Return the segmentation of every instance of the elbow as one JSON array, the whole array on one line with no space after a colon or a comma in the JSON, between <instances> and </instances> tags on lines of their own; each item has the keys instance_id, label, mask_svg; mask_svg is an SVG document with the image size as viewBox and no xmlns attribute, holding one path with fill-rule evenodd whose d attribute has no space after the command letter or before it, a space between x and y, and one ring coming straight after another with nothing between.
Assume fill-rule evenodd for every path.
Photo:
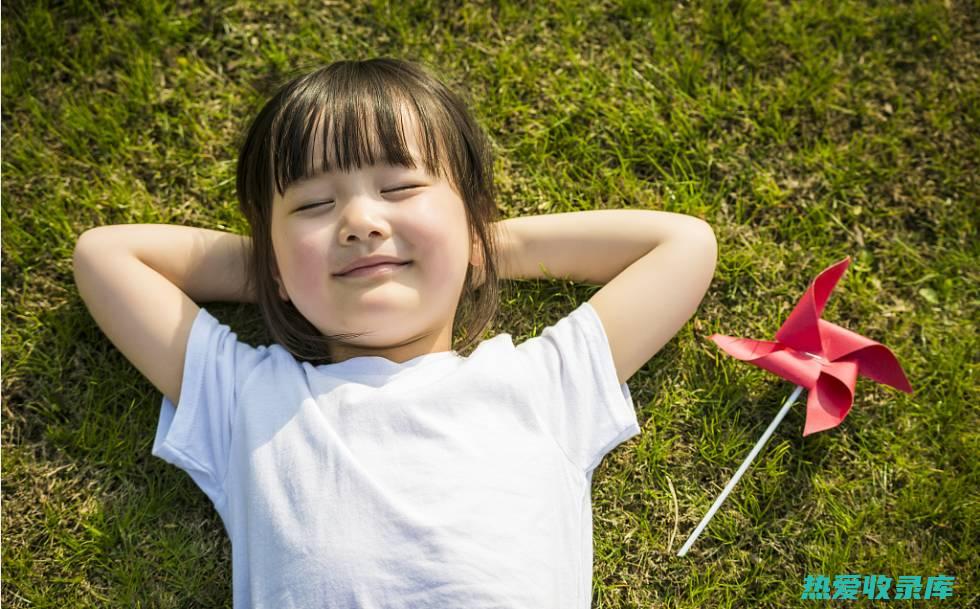
<instances>
[{"instance_id":1,"label":"elbow","mask_svg":"<svg viewBox=\"0 0 980 609\"><path fill-rule=\"evenodd\" d=\"M705 285L705 291L713 279L718 259L718 244L713 228L706 222L697 218L689 240L693 244L692 264L699 269Z\"/></svg>"},{"instance_id":2,"label":"elbow","mask_svg":"<svg viewBox=\"0 0 980 609\"><path fill-rule=\"evenodd\" d=\"M692 229L691 241L696 244L697 250L704 260L710 266L713 271L717 263L718 253L718 246L716 237L713 229L710 224L698 218L694 218L694 225Z\"/></svg>"},{"instance_id":3,"label":"elbow","mask_svg":"<svg viewBox=\"0 0 980 609\"><path fill-rule=\"evenodd\" d=\"M73 257L73 267L76 272L80 263L84 261L86 257L90 255L88 252L99 243L99 235L96 228L91 228L80 234L76 240L72 253Z\"/></svg>"},{"instance_id":4,"label":"elbow","mask_svg":"<svg viewBox=\"0 0 980 609\"><path fill-rule=\"evenodd\" d=\"M95 229L89 229L77 237L72 253L73 263L73 271L77 274L80 265L87 250L91 247L89 244L93 239L92 232Z\"/></svg>"},{"instance_id":5,"label":"elbow","mask_svg":"<svg viewBox=\"0 0 980 609\"><path fill-rule=\"evenodd\" d=\"M84 231L77 237L73 251L73 256L77 257L81 253L104 240L103 236L106 231L105 227L97 226Z\"/></svg>"}]
</instances>

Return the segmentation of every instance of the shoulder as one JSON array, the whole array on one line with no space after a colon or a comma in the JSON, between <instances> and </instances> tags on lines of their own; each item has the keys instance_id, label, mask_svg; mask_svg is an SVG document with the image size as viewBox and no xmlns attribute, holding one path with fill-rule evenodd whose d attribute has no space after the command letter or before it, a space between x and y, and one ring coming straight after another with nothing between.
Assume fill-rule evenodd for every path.
<instances>
[{"instance_id":1,"label":"shoulder","mask_svg":"<svg viewBox=\"0 0 980 609\"><path fill-rule=\"evenodd\" d=\"M258 378L268 381L273 378L296 373L301 369L301 364L294 356L278 343L262 344L254 345L250 342L241 339L229 323L221 321L206 309L202 307L192 332L189 347L191 357L201 358L206 373L209 368L222 375L232 374L240 391L247 385L251 385Z\"/></svg>"}]
</instances>

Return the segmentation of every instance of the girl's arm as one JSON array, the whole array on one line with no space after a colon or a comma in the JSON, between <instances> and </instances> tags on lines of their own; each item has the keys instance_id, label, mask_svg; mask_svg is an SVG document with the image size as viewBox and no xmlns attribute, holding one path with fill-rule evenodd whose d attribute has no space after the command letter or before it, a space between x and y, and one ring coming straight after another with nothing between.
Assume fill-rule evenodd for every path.
<instances>
[{"instance_id":1,"label":"girl's arm","mask_svg":"<svg viewBox=\"0 0 980 609\"><path fill-rule=\"evenodd\" d=\"M251 238L223 231L166 224L122 224L99 227L86 232L93 242L104 248L109 247L130 253L181 289L194 303L225 302L256 302L255 294L245 291L246 261L251 245Z\"/></svg>"},{"instance_id":2,"label":"girl's arm","mask_svg":"<svg viewBox=\"0 0 980 609\"><path fill-rule=\"evenodd\" d=\"M717 257L717 244L711 226L696 217L676 213L647 210L599 210L512 218L496 223L501 245L501 276L506 279L565 278L575 281L603 285L589 300L602 322L612 351L620 383L624 382L660 350L694 314L712 280Z\"/></svg>"},{"instance_id":3,"label":"girl's arm","mask_svg":"<svg viewBox=\"0 0 980 609\"><path fill-rule=\"evenodd\" d=\"M504 262L501 273L504 279L547 279L562 278L595 285L605 285L632 263L665 241L684 236L691 231L709 227L706 223L692 216L676 213L647 210L596 210L510 218L496 223Z\"/></svg>"},{"instance_id":4,"label":"girl's arm","mask_svg":"<svg viewBox=\"0 0 980 609\"><path fill-rule=\"evenodd\" d=\"M152 384L176 405L180 396L187 342L194 322L200 310L196 302L247 300L241 293L244 279L242 247L245 243L242 239L229 233L169 225L138 224L105 226L86 231L79 237L73 253L74 275L79 294L99 327L115 346Z\"/></svg>"}]
</instances>

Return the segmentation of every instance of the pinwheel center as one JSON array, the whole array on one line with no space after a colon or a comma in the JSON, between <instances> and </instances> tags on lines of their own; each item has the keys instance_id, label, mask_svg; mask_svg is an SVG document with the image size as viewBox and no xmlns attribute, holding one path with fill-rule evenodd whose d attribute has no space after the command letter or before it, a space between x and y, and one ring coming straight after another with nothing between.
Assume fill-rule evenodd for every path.
<instances>
[{"instance_id":1,"label":"pinwheel center","mask_svg":"<svg viewBox=\"0 0 980 609\"><path fill-rule=\"evenodd\" d=\"M804 351L803 354L811 357L811 358L819 360L821 362L825 363L829 363L828 361L821 356L813 353L807 352Z\"/></svg>"}]
</instances>

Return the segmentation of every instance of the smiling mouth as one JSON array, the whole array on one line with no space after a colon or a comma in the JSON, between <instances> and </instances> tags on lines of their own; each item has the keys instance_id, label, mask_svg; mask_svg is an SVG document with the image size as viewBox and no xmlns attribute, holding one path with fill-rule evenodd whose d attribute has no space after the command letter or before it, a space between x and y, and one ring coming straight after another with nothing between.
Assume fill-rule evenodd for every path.
<instances>
[{"instance_id":1,"label":"smiling mouth","mask_svg":"<svg viewBox=\"0 0 980 609\"><path fill-rule=\"evenodd\" d=\"M371 277L387 275L391 274L406 266L410 265L413 261L409 261L401 263L383 263L363 267L335 276L344 278L351 277Z\"/></svg>"}]
</instances>

